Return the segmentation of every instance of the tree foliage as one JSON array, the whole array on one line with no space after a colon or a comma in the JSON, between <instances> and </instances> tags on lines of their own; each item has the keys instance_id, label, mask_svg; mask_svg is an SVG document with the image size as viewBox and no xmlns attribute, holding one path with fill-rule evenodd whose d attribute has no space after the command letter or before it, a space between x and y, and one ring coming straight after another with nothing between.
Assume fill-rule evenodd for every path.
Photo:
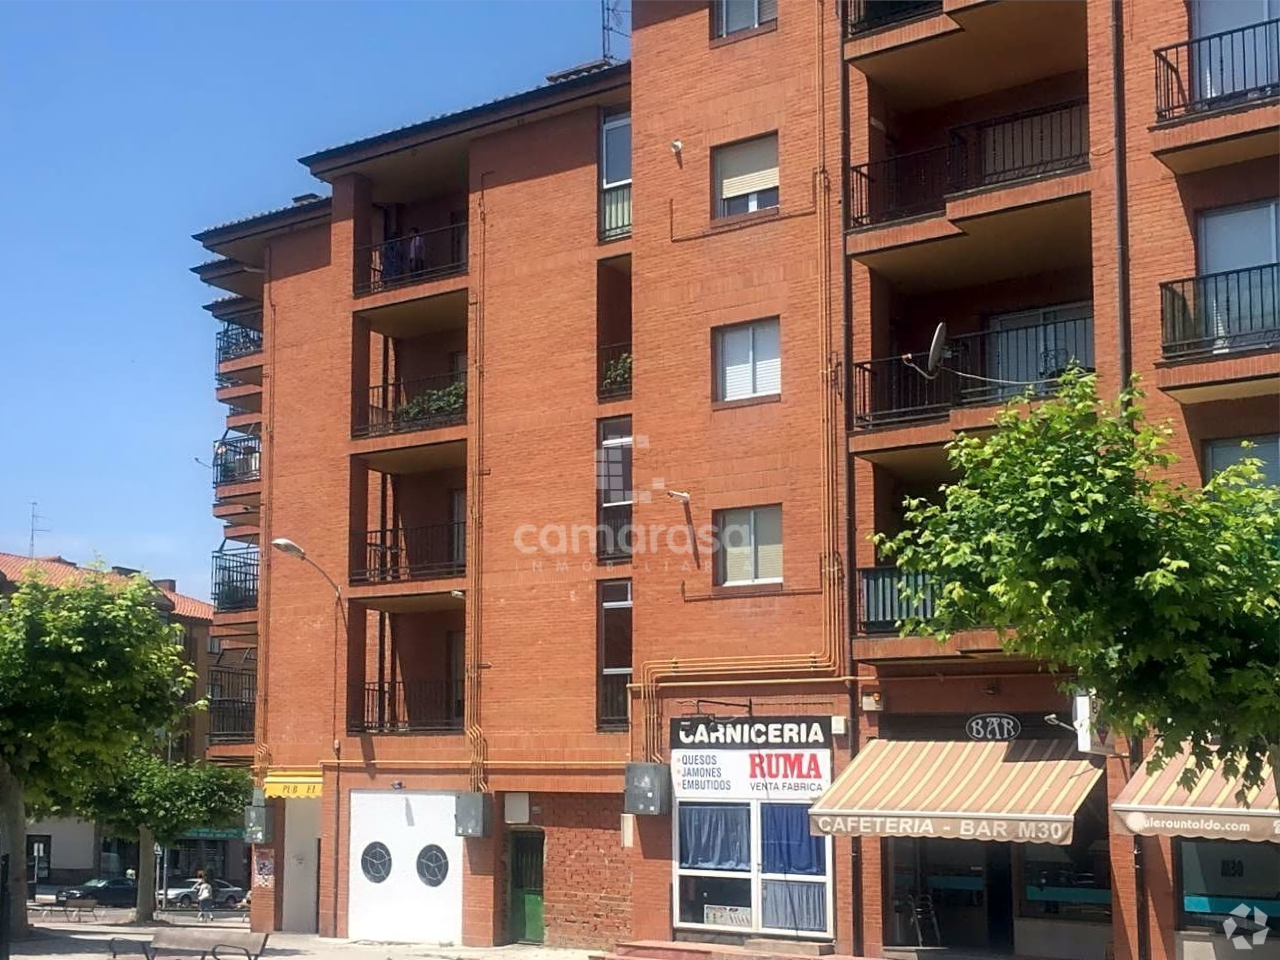
<instances>
[{"instance_id":1,"label":"tree foliage","mask_svg":"<svg viewBox=\"0 0 1280 960\"><path fill-rule=\"evenodd\" d=\"M1189 744L1196 770L1212 764L1215 751L1231 774L1243 772L1248 786L1260 782L1269 745L1280 741L1280 491L1261 485L1258 460L1246 460L1219 473L1201 488L1172 483L1167 472L1176 459L1167 446L1171 428L1146 422L1136 382L1113 403L1098 400L1095 378L1074 370L1065 376L1056 397L1028 407L1025 397L999 412L994 433L959 437L948 446L948 457L959 478L944 488L941 502L907 501L903 532L876 542L904 571L926 573L933 584L934 608L902 624L903 635L931 635L943 641L960 630L982 625L996 628L1008 653L1045 662L1064 673L1064 685L1095 690L1103 723L1128 736L1154 734L1160 746L1152 761L1160 764Z\"/></svg>"}]
</instances>

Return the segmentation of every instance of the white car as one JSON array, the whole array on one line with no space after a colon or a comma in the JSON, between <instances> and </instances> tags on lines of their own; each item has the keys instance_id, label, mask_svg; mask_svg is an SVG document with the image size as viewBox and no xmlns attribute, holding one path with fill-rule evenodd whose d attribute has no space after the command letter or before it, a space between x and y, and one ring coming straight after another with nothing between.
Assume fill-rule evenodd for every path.
<instances>
[{"instance_id":1,"label":"white car","mask_svg":"<svg viewBox=\"0 0 1280 960\"><path fill-rule=\"evenodd\" d=\"M186 908L197 906L195 891L200 882L199 878L190 878L170 886L165 890L164 901L165 905L175 905ZM245 895L244 889L222 880L215 879L211 882L214 889L214 901L216 905L230 909L235 908Z\"/></svg>"}]
</instances>

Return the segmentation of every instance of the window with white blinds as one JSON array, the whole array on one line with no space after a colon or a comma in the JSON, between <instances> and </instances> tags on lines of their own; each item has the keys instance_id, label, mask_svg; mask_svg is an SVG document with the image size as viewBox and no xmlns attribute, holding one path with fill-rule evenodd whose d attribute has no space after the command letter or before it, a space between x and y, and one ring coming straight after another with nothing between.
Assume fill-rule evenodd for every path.
<instances>
[{"instance_id":1,"label":"window with white blinds","mask_svg":"<svg viewBox=\"0 0 1280 960\"><path fill-rule=\"evenodd\" d=\"M713 0L714 31L715 37L723 37L735 33L756 28L764 24L776 21L778 10L777 0Z\"/></svg>"},{"instance_id":2,"label":"window with white blinds","mask_svg":"<svg viewBox=\"0 0 1280 960\"><path fill-rule=\"evenodd\" d=\"M777 394L781 391L780 326L777 317L724 327L713 330L715 347L717 376L716 400L736 400Z\"/></svg>"},{"instance_id":3,"label":"window with white blinds","mask_svg":"<svg viewBox=\"0 0 1280 960\"><path fill-rule=\"evenodd\" d=\"M717 216L726 216L776 207L779 201L778 143L776 132L750 140L715 148L713 155Z\"/></svg>"},{"instance_id":4,"label":"window with white blinds","mask_svg":"<svg viewBox=\"0 0 1280 960\"><path fill-rule=\"evenodd\" d=\"M716 582L720 585L731 585L757 583L778 583L782 581L782 522L780 505L717 511L714 522L716 534Z\"/></svg>"}]
</instances>

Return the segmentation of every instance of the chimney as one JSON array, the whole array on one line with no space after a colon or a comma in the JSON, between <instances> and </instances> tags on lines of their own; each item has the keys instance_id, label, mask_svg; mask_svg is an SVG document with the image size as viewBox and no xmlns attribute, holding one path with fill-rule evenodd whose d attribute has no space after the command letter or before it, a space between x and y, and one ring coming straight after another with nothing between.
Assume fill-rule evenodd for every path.
<instances>
[{"instance_id":1,"label":"chimney","mask_svg":"<svg viewBox=\"0 0 1280 960\"><path fill-rule=\"evenodd\" d=\"M157 579L152 581L155 586L160 589L172 592L176 592L176 579Z\"/></svg>"},{"instance_id":2,"label":"chimney","mask_svg":"<svg viewBox=\"0 0 1280 960\"><path fill-rule=\"evenodd\" d=\"M110 570L116 574L123 577L131 577L140 573L140 570L126 567L113 565Z\"/></svg>"}]
</instances>

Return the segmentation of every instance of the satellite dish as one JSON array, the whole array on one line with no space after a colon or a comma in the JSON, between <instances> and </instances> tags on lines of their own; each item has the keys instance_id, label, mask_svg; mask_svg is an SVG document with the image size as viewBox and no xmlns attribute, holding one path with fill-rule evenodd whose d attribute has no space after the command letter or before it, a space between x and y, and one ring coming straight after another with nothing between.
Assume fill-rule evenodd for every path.
<instances>
[{"instance_id":1,"label":"satellite dish","mask_svg":"<svg viewBox=\"0 0 1280 960\"><path fill-rule=\"evenodd\" d=\"M935 329L929 350L926 370L930 376L935 374L940 367L946 343L946 334L947 330L945 322L939 322Z\"/></svg>"}]
</instances>

